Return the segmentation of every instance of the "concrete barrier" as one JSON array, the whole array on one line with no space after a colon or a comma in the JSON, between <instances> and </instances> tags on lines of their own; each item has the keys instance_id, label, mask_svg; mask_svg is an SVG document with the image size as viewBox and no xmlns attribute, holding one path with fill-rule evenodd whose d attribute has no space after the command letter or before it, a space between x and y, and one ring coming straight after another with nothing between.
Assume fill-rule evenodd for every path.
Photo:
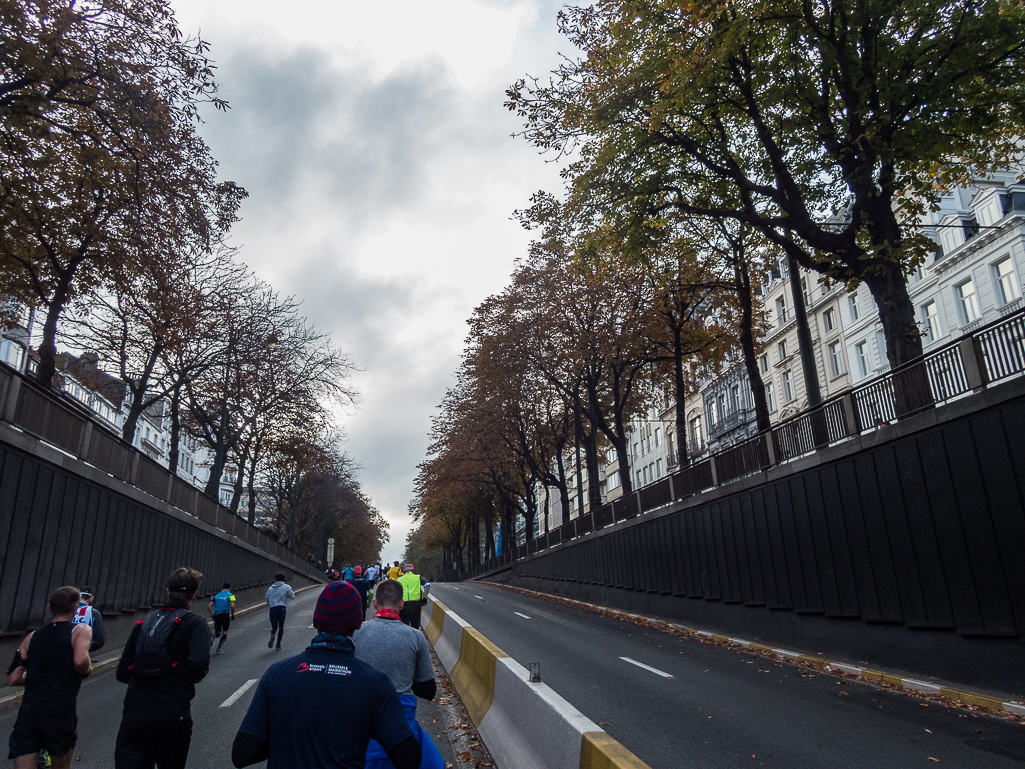
<instances>
[{"instance_id":1,"label":"concrete barrier","mask_svg":"<svg viewBox=\"0 0 1025 769\"><path fill-rule=\"evenodd\" d=\"M650 769L647 765L546 685L529 681L529 672L443 604L430 595L423 611L422 624L479 734L500 769Z\"/></svg>"}]
</instances>

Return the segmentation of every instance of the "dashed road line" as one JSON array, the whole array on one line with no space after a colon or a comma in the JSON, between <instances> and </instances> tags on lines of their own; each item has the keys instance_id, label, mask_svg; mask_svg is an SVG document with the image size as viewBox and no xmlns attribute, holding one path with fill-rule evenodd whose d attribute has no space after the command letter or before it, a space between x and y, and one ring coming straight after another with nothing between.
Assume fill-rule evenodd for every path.
<instances>
[{"instance_id":1,"label":"dashed road line","mask_svg":"<svg viewBox=\"0 0 1025 769\"><path fill-rule=\"evenodd\" d=\"M532 618L527 615L523 614L519 612L515 612L513 613L525 619L530 619Z\"/></svg>"},{"instance_id":2,"label":"dashed road line","mask_svg":"<svg viewBox=\"0 0 1025 769\"><path fill-rule=\"evenodd\" d=\"M674 676L658 669L624 656L621 656L620 659L634 665L665 678L673 678Z\"/></svg>"},{"instance_id":3,"label":"dashed road line","mask_svg":"<svg viewBox=\"0 0 1025 769\"><path fill-rule=\"evenodd\" d=\"M947 699L993 712L1003 712L1025 717L1025 702L1006 701L976 692L966 691L860 667L818 656L814 657L801 653L698 629L652 617L634 614L603 606L535 591L516 588L517 592L560 601L622 618L637 618L654 626L664 626L716 642L737 646L770 658L775 657L783 661L799 664L830 672L840 672L872 682L889 684L894 687L913 690L925 694L936 694ZM495 587L509 589L506 585L484 583Z\"/></svg>"},{"instance_id":4,"label":"dashed road line","mask_svg":"<svg viewBox=\"0 0 1025 769\"><path fill-rule=\"evenodd\" d=\"M219 706L221 708L228 708L234 704L251 688L257 683L259 679L251 679L245 683Z\"/></svg>"},{"instance_id":5,"label":"dashed road line","mask_svg":"<svg viewBox=\"0 0 1025 769\"><path fill-rule=\"evenodd\" d=\"M484 598L478 595L475 595L474 597L481 600L485 600Z\"/></svg>"}]
</instances>

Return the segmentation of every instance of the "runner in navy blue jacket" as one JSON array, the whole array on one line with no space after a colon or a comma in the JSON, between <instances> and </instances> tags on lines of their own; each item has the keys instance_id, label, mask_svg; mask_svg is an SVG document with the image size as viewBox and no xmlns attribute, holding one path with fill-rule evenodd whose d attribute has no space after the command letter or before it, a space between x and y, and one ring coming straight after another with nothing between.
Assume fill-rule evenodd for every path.
<instances>
[{"instance_id":1,"label":"runner in navy blue jacket","mask_svg":"<svg viewBox=\"0 0 1025 769\"><path fill-rule=\"evenodd\" d=\"M268 769L363 769L369 741L373 738L384 748L396 769L419 769L422 749L410 730L390 678L355 657L351 635L363 622L363 605L358 591L347 582L333 582L325 587L317 602L313 623L320 633L303 653L272 665L262 677L251 704L232 746L232 762L239 768L266 760Z\"/></svg>"}]
</instances>

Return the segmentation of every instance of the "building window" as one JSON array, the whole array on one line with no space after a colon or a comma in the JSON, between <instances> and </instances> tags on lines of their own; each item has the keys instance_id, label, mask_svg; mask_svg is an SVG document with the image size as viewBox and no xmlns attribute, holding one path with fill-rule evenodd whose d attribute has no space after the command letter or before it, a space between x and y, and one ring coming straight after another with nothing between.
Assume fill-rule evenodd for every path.
<instances>
[{"instance_id":1,"label":"building window","mask_svg":"<svg viewBox=\"0 0 1025 769\"><path fill-rule=\"evenodd\" d=\"M726 398L725 393L719 393L717 396L717 408L718 420L723 420L726 416L728 414L726 406Z\"/></svg>"},{"instance_id":2,"label":"building window","mask_svg":"<svg viewBox=\"0 0 1025 769\"><path fill-rule=\"evenodd\" d=\"M870 367L868 358L867 341L861 341L855 345L855 357L857 362L859 377L867 377L870 370Z\"/></svg>"},{"instance_id":3,"label":"building window","mask_svg":"<svg viewBox=\"0 0 1025 769\"><path fill-rule=\"evenodd\" d=\"M714 425L718 420L718 415L716 409L716 403L714 397L710 397L706 405L706 413L708 413L710 425Z\"/></svg>"},{"instance_id":4,"label":"building window","mask_svg":"<svg viewBox=\"0 0 1025 769\"><path fill-rule=\"evenodd\" d=\"M980 227L976 218L974 217L969 217L962 220L962 227L964 235L964 240L967 241L978 235L980 231Z\"/></svg>"},{"instance_id":5,"label":"building window","mask_svg":"<svg viewBox=\"0 0 1025 769\"><path fill-rule=\"evenodd\" d=\"M655 477L659 479L662 475L662 459L660 458L655 461Z\"/></svg>"},{"instance_id":6,"label":"building window","mask_svg":"<svg viewBox=\"0 0 1025 769\"><path fill-rule=\"evenodd\" d=\"M767 355L762 355L759 359L761 373L767 373L769 365Z\"/></svg>"},{"instance_id":7,"label":"building window","mask_svg":"<svg viewBox=\"0 0 1025 769\"><path fill-rule=\"evenodd\" d=\"M618 488L621 484L620 474L618 470L610 474L607 479L607 487L609 490L613 489Z\"/></svg>"},{"instance_id":8,"label":"building window","mask_svg":"<svg viewBox=\"0 0 1025 769\"><path fill-rule=\"evenodd\" d=\"M779 360L781 361L785 360L788 356L787 343L785 339L779 342L777 347L778 351Z\"/></svg>"},{"instance_id":9,"label":"building window","mask_svg":"<svg viewBox=\"0 0 1025 769\"><path fill-rule=\"evenodd\" d=\"M857 292L849 294L848 299L852 321L856 321L860 319L860 310L858 302L858 296Z\"/></svg>"},{"instance_id":10,"label":"building window","mask_svg":"<svg viewBox=\"0 0 1025 769\"><path fill-rule=\"evenodd\" d=\"M702 424L701 426L702 419L700 415L691 418L689 429L690 433L689 438L691 446L694 451L701 451L703 445Z\"/></svg>"},{"instance_id":11,"label":"building window","mask_svg":"<svg viewBox=\"0 0 1025 769\"><path fill-rule=\"evenodd\" d=\"M782 326L788 321L789 317L785 297L776 298L777 325Z\"/></svg>"},{"instance_id":12,"label":"building window","mask_svg":"<svg viewBox=\"0 0 1025 769\"><path fill-rule=\"evenodd\" d=\"M823 314L823 325L826 333L833 331L836 327L835 312L833 308L828 308Z\"/></svg>"},{"instance_id":13,"label":"building window","mask_svg":"<svg viewBox=\"0 0 1025 769\"><path fill-rule=\"evenodd\" d=\"M658 447L660 442L660 435L661 429L657 426L654 431L654 443L655 447Z\"/></svg>"},{"instance_id":14,"label":"building window","mask_svg":"<svg viewBox=\"0 0 1025 769\"><path fill-rule=\"evenodd\" d=\"M805 304L806 307L811 305L811 301L810 294L809 294L807 278L806 276L801 276L801 282L802 292Z\"/></svg>"},{"instance_id":15,"label":"building window","mask_svg":"<svg viewBox=\"0 0 1025 769\"><path fill-rule=\"evenodd\" d=\"M959 310L961 317L962 325L966 325L980 319L981 315L979 308L978 299L974 287L973 281L970 279L955 286L955 296L958 298Z\"/></svg>"},{"instance_id":16,"label":"building window","mask_svg":"<svg viewBox=\"0 0 1025 769\"><path fill-rule=\"evenodd\" d=\"M779 273L783 279L788 277L788 260L784 257L778 258L778 267Z\"/></svg>"},{"instance_id":17,"label":"building window","mask_svg":"<svg viewBox=\"0 0 1025 769\"><path fill-rule=\"evenodd\" d=\"M765 385L765 398L768 412L774 412L776 409L774 395L774 390L771 382Z\"/></svg>"},{"instance_id":18,"label":"building window","mask_svg":"<svg viewBox=\"0 0 1025 769\"><path fill-rule=\"evenodd\" d=\"M1002 259L993 265L999 297L1001 301L1001 305L1005 305L1019 298L1020 296L1020 288L1013 264L1009 255Z\"/></svg>"},{"instance_id":19,"label":"building window","mask_svg":"<svg viewBox=\"0 0 1025 769\"><path fill-rule=\"evenodd\" d=\"M795 399L792 374L790 371L784 371L782 375L783 394L784 402L789 403Z\"/></svg>"},{"instance_id":20,"label":"building window","mask_svg":"<svg viewBox=\"0 0 1025 769\"><path fill-rule=\"evenodd\" d=\"M1025 193L1021 192L1012 192L1014 193L1000 195L1000 200L1002 207L1002 211L1004 215L1014 212L1025 212Z\"/></svg>"},{"instance_id":21,"label":"building window","mask_svg":"<svg viewBox=\"0 0 1025 769\"><path fill-rule=\"evenodd\" d=\"M834 377L838 376L844 373L843 359L840 341L836 341L828 345L828 352L831 371Z\"/></svg>"},{"instance_id":22,"label":"building window","mask_svg":"<svg viewBox=\"0 0 1025 769\"><path fill-rule=\"evenodd\" d=\"M736 384L731 387L730 394L730 403L731 411L736 414L740 409L740 384Z\"/></svg>"},{"instance_id":23,"label":"building window","mask_svg":"<svg viewBox=\"0 0 1025 769\"><path fill-rule=\"evenodd\" d=\"M938 308L935 300L931 300L921 307L923 330L927 341L933 342L940 338L941 334L939 319Z\"/></svg>"}]
</instances>

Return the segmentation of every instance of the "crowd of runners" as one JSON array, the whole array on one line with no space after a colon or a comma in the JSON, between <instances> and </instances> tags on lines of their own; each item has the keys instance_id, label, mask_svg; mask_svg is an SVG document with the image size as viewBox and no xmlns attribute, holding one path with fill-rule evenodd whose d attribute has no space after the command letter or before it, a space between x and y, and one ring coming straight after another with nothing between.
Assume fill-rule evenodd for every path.
<instances>
[{"instance_id":1,"label":"crowd of runners","mask_svg":"<svg viewBox=\"0 0 1025 769\"><path fill-rule=\"evenodd\" d=\"M426 638L419 629L420 609L430 587L411 564L348 566L340 573L332 572L317 601L312 625L318 632L304 652L272 664L263 675L232 745L232 761L237 768L267 760L268 768L445 769L440 752L416 721L416 698L434 699L436 687ZM227 581L206 605L209 620L192 611L203 577L197 570L182 567L171 573L166 586L166 603L135 624L119 659L115 678L127 685L121 722L115 742L114 769L183 769L187 763L193 728L191 705L197 686L209 671L211 653L224 654L237 600ZM92 590L64 585L48 599L53 620L25 637L8 670L7 686L24 686L22 701L9 743L15 769L35 769L40 765L61 769L71 766L77 735L77 695L82 681L92 670L91 654L105 643L102 615L92 607ZM280 650L288 604L296 595L280 571L265 594L271 628L268 647Z\"/></svg>"}]
</instances>

